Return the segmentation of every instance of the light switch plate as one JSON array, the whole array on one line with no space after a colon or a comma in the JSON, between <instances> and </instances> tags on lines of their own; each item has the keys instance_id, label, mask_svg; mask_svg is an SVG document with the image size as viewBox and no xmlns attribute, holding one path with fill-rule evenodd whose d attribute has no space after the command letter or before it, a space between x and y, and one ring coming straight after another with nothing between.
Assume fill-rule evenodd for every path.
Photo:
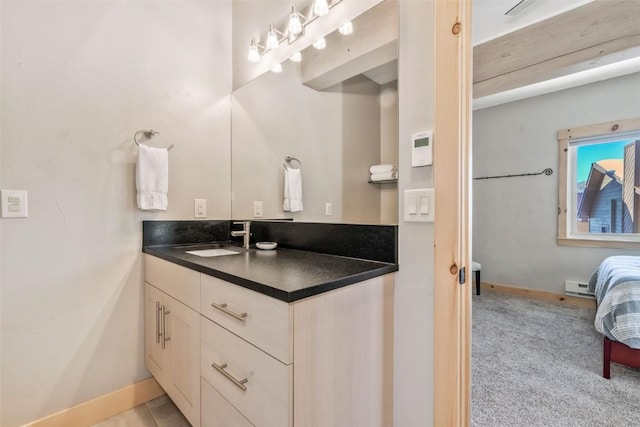
<instances>
[{"instance_id":1,"label":"light switch plate","mask_svg":"<svg viewBox=\"0 0 640 427\"><path fill-rule=\"evenodd\" d=\"M435 206L435 192L433 188L429 189L424 189L404 190L404 215L403 217L405 222L434 222Z\"/></svg>"},{"instance_id":2,"label":"light switch plate","mask_svg":"<svg viewBox=\"0 0 640 427\"><path fill-rule=\"evenodd\" d=\"M24 218L28 217L27 190L0 190L1 208L2 218Z\"/></svg>"}]
</instances>

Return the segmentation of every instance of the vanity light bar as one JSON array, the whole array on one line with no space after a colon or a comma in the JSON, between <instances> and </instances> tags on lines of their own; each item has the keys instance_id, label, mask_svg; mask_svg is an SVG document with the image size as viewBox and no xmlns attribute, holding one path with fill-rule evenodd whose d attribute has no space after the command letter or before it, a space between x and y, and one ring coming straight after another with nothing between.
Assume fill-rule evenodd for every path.
<instances>
[{"instance_id":1,"label":"vanity light bar","mask_svg":"<svg viewBox=\"0 0 640 427\"><path fill-rule=\"evenodd\" d=\"M313 4L308 9L308 17L297 11L295 6L291 7L286 27L281 31L275 28L273 24L270 24L267 34L264 47L256 42L256 38L252 38L251 41L247 58L251 62L259 62L263 54L271 50L277 49L284 39L288 39L290 43L294 42L304 31L305 26L317 18L327 15L332 7L341 2L343 0L314 0ZM353 33L353 26L350 21L340 25L339 32L344 35ZM316 49L323 49L326 45L326 41L322 38L313 44ZM291 56L290 60L294 62L301 62L301 56L299 52Z\"/></svg>"}]
</instances>

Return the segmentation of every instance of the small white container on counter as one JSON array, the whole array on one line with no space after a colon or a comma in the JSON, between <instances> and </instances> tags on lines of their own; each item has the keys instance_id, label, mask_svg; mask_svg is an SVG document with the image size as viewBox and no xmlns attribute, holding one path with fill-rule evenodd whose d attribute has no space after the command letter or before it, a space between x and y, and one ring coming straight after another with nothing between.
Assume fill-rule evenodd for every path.
<instances>
[{"instance_id":1,"label":"small white container on counter","mask_svg":"<svg viewBox=\"0 0 640 427\"><path fill-rule=\"evenodd\" d=\"M256 245L257 248L263 250L271 250L276 248L277 247L277 243L275 242L257 242Z\"/></svg>"}]
</instances>

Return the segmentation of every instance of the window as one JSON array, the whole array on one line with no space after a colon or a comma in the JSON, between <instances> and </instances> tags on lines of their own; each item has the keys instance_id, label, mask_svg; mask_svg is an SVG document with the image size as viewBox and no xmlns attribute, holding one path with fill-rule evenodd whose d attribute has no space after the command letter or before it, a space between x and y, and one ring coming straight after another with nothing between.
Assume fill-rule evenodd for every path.
<instances>
[{"instance_id":1,"label":"window","mask_svg":"<svg viewBox=\"0 0 640 427\"><path fill-rule=\"evenodd\" d=\"M640 118L620 121L558 131L559 151L559 200L558 243L563 245L608 247L617 248L640 248Z\"/></svg>"}]
</instances>

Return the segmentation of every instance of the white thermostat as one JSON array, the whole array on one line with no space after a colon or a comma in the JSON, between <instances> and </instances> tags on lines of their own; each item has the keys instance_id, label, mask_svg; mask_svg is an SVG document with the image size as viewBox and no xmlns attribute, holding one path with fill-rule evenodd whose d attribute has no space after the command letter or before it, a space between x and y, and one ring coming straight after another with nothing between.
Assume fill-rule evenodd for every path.
<instances>
[{"instance_id":1,"label":"white thermostat","mask_svg":"<svg viewBox=\"0 0 640 427\"><path fill-rule=\"evenodd\" d=\"M412 167L417 167L421 166L432 165L433 161L432 148L433 150L433 135L432 131L422 132L413 134L411 138L412 146L412 161L411 163Z\"/></svg>"}]
</instances>

